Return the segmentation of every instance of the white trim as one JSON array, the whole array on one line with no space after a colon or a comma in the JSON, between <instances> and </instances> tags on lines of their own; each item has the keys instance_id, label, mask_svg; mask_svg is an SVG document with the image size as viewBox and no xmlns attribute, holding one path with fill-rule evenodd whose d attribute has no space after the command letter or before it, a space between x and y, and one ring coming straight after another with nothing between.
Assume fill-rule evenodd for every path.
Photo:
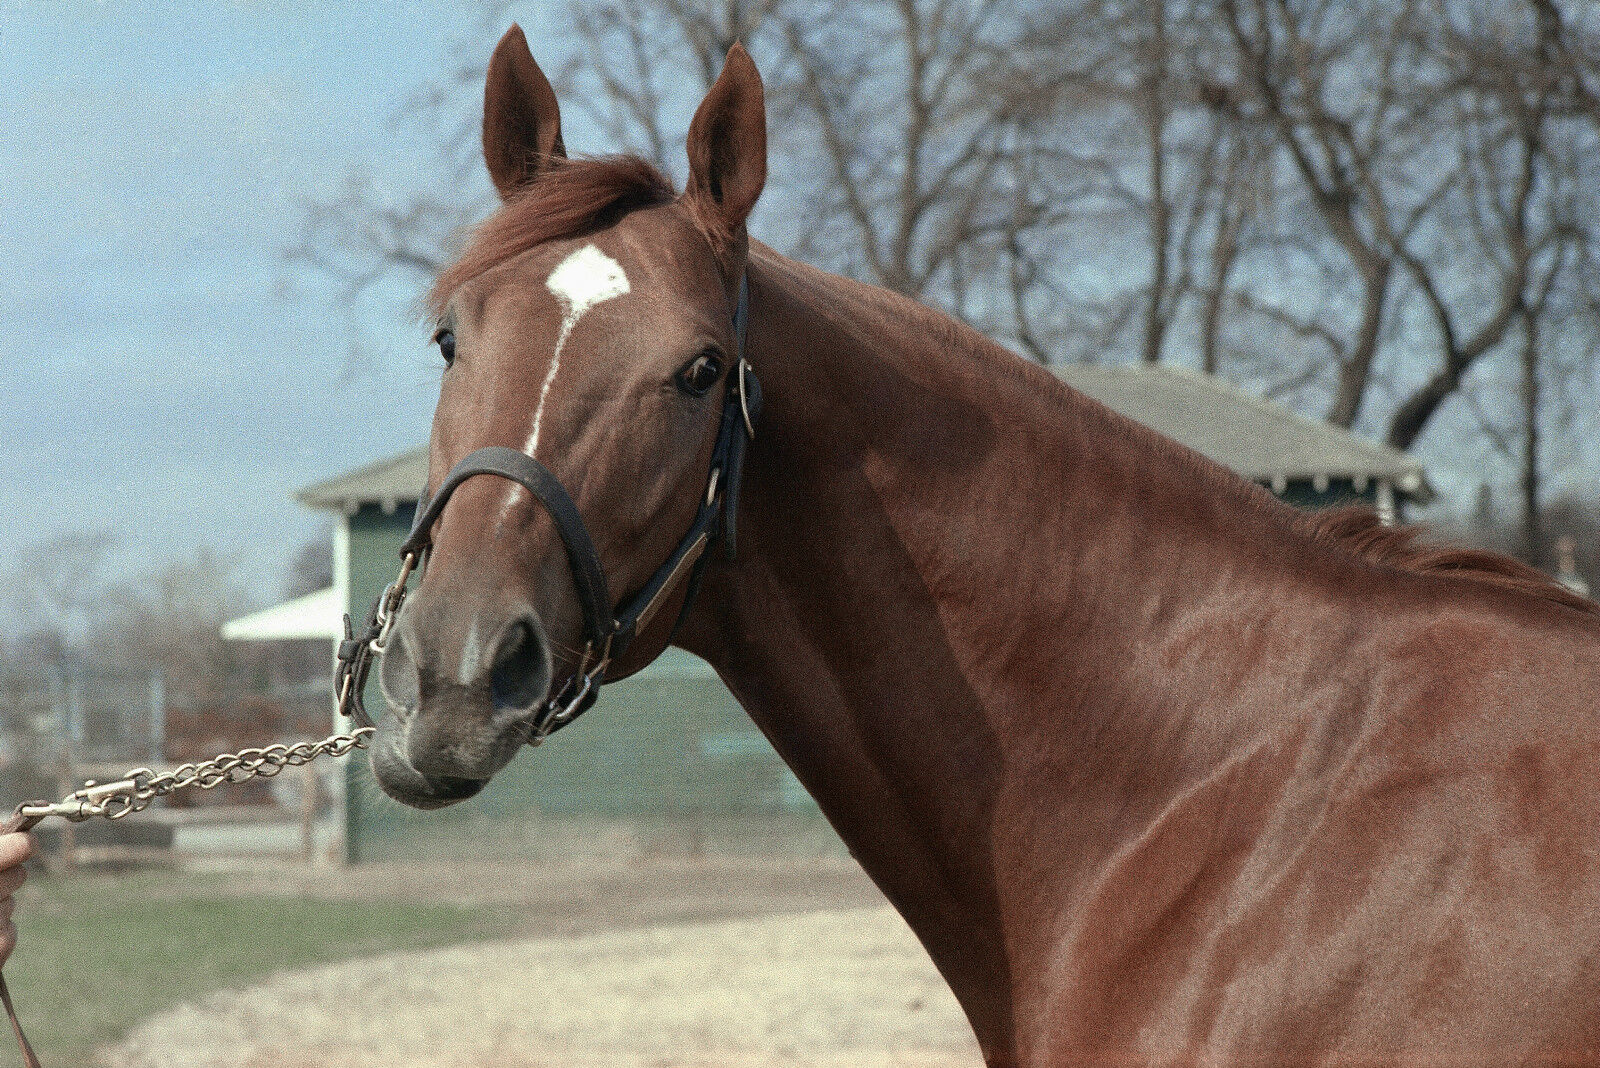
<instances>
[{"instance_id":1,"label":"white trim","mask_svg":"<svg viewBox=\"0 0 1600 1068\"><path fill-rule=\"evenodd\" d=\"M329 786L335 839L330 853L341 866L349 862L348 762L352 757L348 754L337 762L338 771L326 778L325 785ZM350 613L351 551L350 510L337 517L332 530L331 547L333 587L342 613ZM337 693L330 693L330 718L334 735L349 729L350 722L338 712ZM341 619L340 632L330 646L330 669L337 664L338 650L343 628Z\"/></svg>"},{"instance_id":2,"label":"white trim","mask_svg":"<svg viewBox=\"0 0 1600 1068\"><path fill-rule=\"evenodd\" d=\"M349 597L351 558L349 517L341 514L333 526L331 551L333 587L338 592L342 612L350 611Z\"/></svg>"}]
</instances>

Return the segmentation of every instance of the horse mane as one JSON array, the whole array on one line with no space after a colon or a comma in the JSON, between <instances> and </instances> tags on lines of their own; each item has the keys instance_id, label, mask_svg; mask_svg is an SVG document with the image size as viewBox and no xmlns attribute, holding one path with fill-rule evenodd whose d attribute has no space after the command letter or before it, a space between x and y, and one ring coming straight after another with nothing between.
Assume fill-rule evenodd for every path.
<instances>
[{"instance_id":1,"label":"horse mane","mask_svg":"<svg viewBox=\"0 0 1600 1068\"><path fill-rule=\"evenodd\" d=\"M670 180L649 162L635 155L597 158L551 159L531 182L473 230L471 238L459 257L438 276L426 299L431 310L438 315L458 287L494 267L545 242L574 237L606 228L634 210L670 202L677 197Z\"/></svg>"},{"instance_id":2,"label":"horse mane","mask_svg":"<svg viewBox=\"0 0 1600 1068\"><path fill-rule=\"evenodd\" d=\"M1297 515L1302 531L1315 541L1373 564L1421 574L1443 575L1526 594L1600 617L1600 603L1572 592L1541 571L1501 553L1418 542L1423 529L1413 526L1398 527L1384 526L1375 512L1366 506L1356 505Z\"/></svg>"},{"instance_id":3,"label":"horse mane","mask_svg":"<svg viewBox=\"0 0 1600 1068\"><path fill-rule=\"evenodd\" d=\"M637 156L550 159L539 176L476 228L459 257L439 275L427 297L429 308L439 314L456 288L496 266L543 243L578 236L612 226L631 211L672 202L677 196L670 180L652 164ZM1371 508L1357 505L1297 515L1295 524L1314 541L1372 564L1422 574L1443 575L1527 594L1600 617L1600 603L1573 593L1540 571L1501 553L1419 543L1420 527L1386 527ZM717 234L710 232L712 221L690 204L692 218L714 243Z\"/></svg>"},{"instance_id":4,"label":"horse mane","mask_svg":"<svg viewBox=\"0 0 1600 1068\"><path fill-rule=\"evenodd\" d=\"M1183 466L1193 482L1215 495L1232 497L1241 508L1255 510L1262 522L1285 516L1292 531L1335 553L1378 567L1426 575L1435 575L1501 589L1559 604L1593 617L1600 617L1600 601L1575 593L1537 569L1503 553L1425 542L1426 528L1418 525L1387 526L1371 506L1360 504L1314 510L1296 508L1197 453L1129 418L1118 418L1109 424L1135 447L1152 444L1170 462ZM1013 360L997 364L1022 382L1023 360ZM1068 387L1064 395L1090 400L1087 396ZM1111 414L1106 406L1091 402L1094 407Z\"/></svg>"}]
</instances>

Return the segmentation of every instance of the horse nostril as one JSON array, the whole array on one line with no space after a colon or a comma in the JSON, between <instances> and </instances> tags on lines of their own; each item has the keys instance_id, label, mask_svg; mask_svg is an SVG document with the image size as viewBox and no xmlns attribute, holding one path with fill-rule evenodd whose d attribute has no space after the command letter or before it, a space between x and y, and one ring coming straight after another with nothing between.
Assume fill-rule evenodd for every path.
<instances>
[{"instance_id":1,"label":"horse nostril","mask_svg":"<svg viewBox=\"0 0 1600 1068\"><path fill-rule=\"evenodd\" d=\"M522 710L531 708L544 699L547 686L543 650L537 633L529 621L523 620L515 623L505 631L495 656L491 677L491 692L496 709Z\"/></svg>"}]
</instances>

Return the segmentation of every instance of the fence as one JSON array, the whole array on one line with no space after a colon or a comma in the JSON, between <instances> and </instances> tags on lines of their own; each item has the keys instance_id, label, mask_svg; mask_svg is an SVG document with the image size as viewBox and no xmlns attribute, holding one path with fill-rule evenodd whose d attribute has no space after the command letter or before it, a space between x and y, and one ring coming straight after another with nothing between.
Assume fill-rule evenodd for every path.
<instances>
[{"instance_id":1,"label":"fence","mask_svg":"<svg viewBox=\"0 0 1600 1068\"><path fill-rule=\"evenodd\" d=\"M102 765L113 766L159 762L165 754L166 691L159 671L101 671L75 665L27 672L13 672L0 679L0 784L7 796L35 797L48 780L47 795L81 777L93 777Z\"/></svg>"},{"instance_id":2,"label":"fence","mask_svg":"<svg viewBox=\"0 0 1600 1068\"><path fill-rule=\"evenodd\" d=\"M200 704L171 704L160 671L117 670L75 664L0 674L0 807L26 800L59 798L88 780L109 781L140 765L161 768L251 746L323 736L329 718L330 698L327 681L223 696ZM185 791L134 819L111 823L95 821L75 826L51 820L39 828L47 852L69 863L85 859L115 859L151 849L243 853L326 852L325 841L337 828L318 826L332 819L327 790L317 790L309 772L295 772L211 791Z\"/></svg>"}]
</instances>

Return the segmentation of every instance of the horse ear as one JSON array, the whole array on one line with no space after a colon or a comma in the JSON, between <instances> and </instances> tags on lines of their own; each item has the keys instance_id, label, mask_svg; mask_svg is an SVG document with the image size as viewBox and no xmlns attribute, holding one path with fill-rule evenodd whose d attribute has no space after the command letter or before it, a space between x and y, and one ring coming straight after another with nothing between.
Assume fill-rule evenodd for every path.
<instances>
[{"instance_id":1,"label":"horse ear","mask_svg":"<svg viewBox=\"0 0 1600 1068\"><path fill-rule=\"evenodd\" d=\"M716 214L724 231L733 236L744 223L764 187L767 165L766 121L763 84L757 68L742 44L735 43L726 57L724 69L699 106L690 127L686 146L690 168L687 193L701 202L702 209Z\"/></svg>"},{"instance_id":2,"label":"horse ear","mask_svg":"<svg viewBox=\"0 0 1600 1068\"><path fill-rule=\"evenodd\" d=\"M561 133L558 103L552 86L532 56L520 25L513 24L497 45L487 70L482 136L486 164L492 180L502 199L509 199L549 167L552 160L567 157Z\"/></svg>"}]
</instances>

